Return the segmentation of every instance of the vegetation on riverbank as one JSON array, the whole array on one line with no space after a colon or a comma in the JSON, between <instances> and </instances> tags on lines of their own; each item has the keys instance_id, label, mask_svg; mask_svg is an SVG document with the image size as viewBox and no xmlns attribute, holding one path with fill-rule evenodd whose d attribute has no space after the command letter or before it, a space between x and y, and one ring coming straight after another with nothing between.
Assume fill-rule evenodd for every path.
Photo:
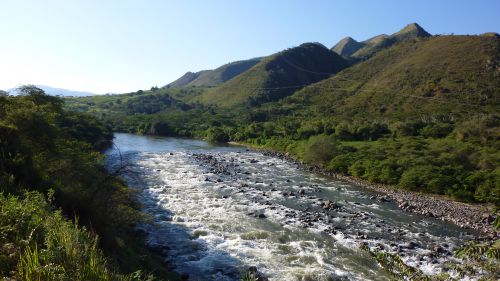
<instances>
[{"instance_id":1,"label":"vegetation on riverbank","mask_svg":"<svg viewBox=\"0 0 500 281\"><path fill-rule=\"evenodd\" d=\"M109 146L112 136L110 129L91 115L63 110L63 102L60 98L48 96L40 89L30 86L20 88L21 95L16 97L0 94L0 276L20 280L141 280L149 278L145 272L153 272L165 279L170 278L169 273L159 267L157 262L134 232L134 224L145 219L139 210L130 190L117 178L104 168L104 157L99 151Z\"/></svg>"}]
</instances>

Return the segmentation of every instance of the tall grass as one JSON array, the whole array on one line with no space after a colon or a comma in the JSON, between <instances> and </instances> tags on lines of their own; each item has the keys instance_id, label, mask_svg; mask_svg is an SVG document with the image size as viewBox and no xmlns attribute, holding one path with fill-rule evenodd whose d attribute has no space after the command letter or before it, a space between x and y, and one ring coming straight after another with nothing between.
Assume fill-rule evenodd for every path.
<instances>
[{"instance_id":1,"label":"tall grass","mask_svg":"<svg viewBox=\"0 0 500 281\"><path fill-rule=\"evenodd\" d=\"M77 221L73 222L64 218L60 211L53 210L41 193L35 192L30 192L21 197L0 195L0 246L0 276L13 277L20 281L53 281L69 280L74 281L143 280L142 274L124 275L118 274L106 259L98 247L98 237L84 228L79 227Z\"/></svg>"}]
</instances>

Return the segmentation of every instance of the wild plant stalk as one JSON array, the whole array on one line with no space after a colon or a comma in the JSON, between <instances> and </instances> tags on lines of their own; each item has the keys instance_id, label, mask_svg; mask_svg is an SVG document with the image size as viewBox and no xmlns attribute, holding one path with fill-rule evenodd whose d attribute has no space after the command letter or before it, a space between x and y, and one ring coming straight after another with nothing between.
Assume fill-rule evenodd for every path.
<instances>
[{"instance_id":1,"label":"wild plant stalk","mask_svg":"<svg viewBox=\"0 0 500 281\"><path fill-rule=\"evenodd\" d=\"M246 271L248 272L244 273L241 279L241 281L255 281L259 280L257 278L257 274L254 272Z\"/></svg>"}]
</instances>

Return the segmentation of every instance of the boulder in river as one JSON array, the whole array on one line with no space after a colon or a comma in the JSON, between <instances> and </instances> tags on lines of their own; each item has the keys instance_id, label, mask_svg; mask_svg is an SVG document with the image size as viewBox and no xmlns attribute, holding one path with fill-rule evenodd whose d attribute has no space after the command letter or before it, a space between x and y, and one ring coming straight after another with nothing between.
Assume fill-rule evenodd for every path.
<instances>
[{"instance_id":1,"label":"boulder in river","mask_svg":"<svg viewBox=\"0 0 500 281\"><path fill-rule=\"evenodd\" d=\"M323 202L322 201L322 205L321 203L323 209L325 210L329 210L336 209L340 208L340 206L332 201L331 200L327 200Z\"/></svg>"},{"instance_id":2,"label":"boulder in river","mask_svg":"<svg viewBox=\"0 0 500 281\"><path fill-rule=\"evenodd\" d=\"M268 281L269 279L262 274L262 273L258 271L256 266L250 266L247 270L247 274L249 278L248 280L263 281Z\"/></svg>"}]
</instances>

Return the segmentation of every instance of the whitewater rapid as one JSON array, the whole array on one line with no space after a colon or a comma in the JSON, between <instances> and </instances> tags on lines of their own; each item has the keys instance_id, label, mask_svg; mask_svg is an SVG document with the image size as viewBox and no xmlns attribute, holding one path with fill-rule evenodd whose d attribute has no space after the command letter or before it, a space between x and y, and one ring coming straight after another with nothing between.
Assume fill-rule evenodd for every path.
<instances>
[{"instance_id":1,"label":"whitewater rapid","mask_svg":"<svg viewBox=\"0 0 500 281\"><path fill-rule=\"evenodd\" d=\"M147 235L147 245L163 254L177 273L189 276L189 280L239 280L244 272L250 269L271 280L385 280L389 278L385 272L360 245L367 245L370 249L399 254L409 264L428 274L443 272L443 262L451 260L453 249L474 235L448 223L403 212L394 203L381 200L381 195L359 187L302 171L292 163L238 147L212 146L202 142L182 139L140 139L145 137L118 134L114 143L121 147L120 154L110 152L109 163L110 170L124 165L121 175L131 187L137 189L139 201L143 204L144 211L152 216L154 223L139 226Z\"/></svg>"}]
</instances>

